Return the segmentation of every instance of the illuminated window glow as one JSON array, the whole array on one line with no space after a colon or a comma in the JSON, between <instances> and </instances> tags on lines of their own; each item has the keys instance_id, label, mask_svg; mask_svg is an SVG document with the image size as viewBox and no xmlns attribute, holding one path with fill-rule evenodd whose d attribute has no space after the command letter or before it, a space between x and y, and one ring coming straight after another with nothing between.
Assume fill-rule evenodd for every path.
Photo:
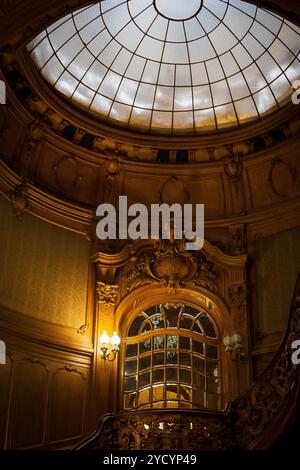
<instances>
[{"instance_id":1,"label":"illuminated window glow","mask_svg":"<svg viewBox=\"0 0 300 470\"><path fill-rule=\"evenodd\" d=\"M212 321L205 312L187 305L167 303L154 306L140 313L131 324L125 340L125 362L124 366L123 389L124 409L169 408L199 408L220 409L222 405L220 369L219 360L219 341L216 328Z\"/></svg>"}]
</instances>

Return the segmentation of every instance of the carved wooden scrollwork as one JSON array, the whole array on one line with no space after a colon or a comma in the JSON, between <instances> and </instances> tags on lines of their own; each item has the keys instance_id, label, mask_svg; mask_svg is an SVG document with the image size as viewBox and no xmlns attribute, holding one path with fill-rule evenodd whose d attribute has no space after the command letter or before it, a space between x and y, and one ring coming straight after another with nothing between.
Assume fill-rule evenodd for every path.
<instances>
[{"instance_id":1,"label":"carved wooden scrollwork","mask_svg":"<svg viewBox=\"0 0 300 470\"><path fill-rule=\"evenodd\" d=\"M233 286L229 286L228 289L228 293L229 305L232 307L236 307L240 310L242 306L247 306L247 301L248 289L246 283L241 283L243 284L238 284Z\"/></svg>"},{"instance_id":2,"label":"carved wooden scrollwork","mask_svg":"<svg viewBox=\"0 0 300 470\"><path fill-rule=\"evenodd\" d=\"M106 284L100 281L97 284L98 301L104 304L106 308L110 305L115 305L116 302L119 294L119 287L118 285Z\"/></svg>"},{"instance_id":3,"label":"carved wooden scrollwork","mask_svg":"<svg viewBox=\"0 0 300 470\"><path fill-rule=\"evenodd\" d=\"M83 336L87 334L90 328L90 324L85 324L81 326L80 327L77 331L77 333Z\"/></svg>"},{"instance_id":4,"label":"carved wooden scrollwork","mask_svg":"<svg viewBox=\"0 0 300 470\"><path fill-rule=\"evenodd\" d=\"M134 413L122 415L117 419L111 418L105 422L101 431L97 438L85 446L84 449L102 450L106 449L131 450L145 450L149 449L162 450L222 450L234 448L234 440L230 430L230 417L225 413L208 417L204 415L195 414L191 412L181 413L176 412L172 413L148 412Z\"/></svg>"},{"instance_id":5,"label":"carved wooden scrollwork","mask_svg":"<svg viewBox=\"0 0 300 470\"><path fill-rule=\"evenodd\" d=\"M227 175L234 187L236 197L240 196L239 195L240 188L243 170L243 165L241 161L240 160L240 155L238 154L234 154L233 151L232 145L229 145L229 151L230 155L229 156L225 158L224 167L224 169Z\"/></svg>"},{"instance_id":6,"label":"carved wooden scrollwork","mask_svg":"<svg viewBox=\"0 0 300 470\"><path fill-rule=\"evenodd\" d=\"M201 450L246 449L255 448L258 439L265 439L267 435L274 432L274 420L278 419L278 415L284 413L286 403L290 401L290 394L299 395L299 369L291 361L292 342L300 337L300 275L293 298L289 325L284 339L274 359L258 382L253 385L247 392L232 402L225 411L216 413L200 410L176 410L172 411L160 409L121 413L107 416L95 436L78 445L76 449L135 450L146 449L169 450Z\"/></svg>"},{"instance_id":7,"label":"carved wooden scrollwork","mask_svg":"<svg viewBox=\"0 0 300 470\"><path fill-rule=\"evenodd\" d=\"M132 270L122 276L125 281L129 292L141 286L155 282L160 283L165 287L169 288L170 292L176 292L177 288L184 287L190 282L194 285L201 286L212 291L217 291L216 281L220 278L220 274L217 268L204 252L190 252L186 251L183 240L162 240L155 249L149 250L137 260Z\"/></svg>"},{"instance_id":8,"label":"carved wooden scrollwork","mask_svg":"<svg viewBox=\"0 0 300 470\"><path fill-rule=\"evenodd\" d=\"M292 304L292 308L289 327L280 348L271 365L267 368L260 381L256 384L244 395L233 403L233 412L236 413L236 435L239 446L246 449L256 437L266 429L273 419L277 415L295 384L295 377L297 373L297 367L291 362L292 342L300 337L300 279L299 277Z\"/></svg>"},{"instance_id":9,"label":"carved wooden scrollwork","mask_svg":"<svg viewBox=\"0 0 300 470\"><path fill-rule=\"evenodd\" d=\"M13 207L13 214L20 220L22 220L23 215L26 210L27 210L29 206L28 189L27 183L25 179L23 179L20 185L16 187L16 189L12 192L11 196L11 200Z\"/></svg>"}]
</instances>

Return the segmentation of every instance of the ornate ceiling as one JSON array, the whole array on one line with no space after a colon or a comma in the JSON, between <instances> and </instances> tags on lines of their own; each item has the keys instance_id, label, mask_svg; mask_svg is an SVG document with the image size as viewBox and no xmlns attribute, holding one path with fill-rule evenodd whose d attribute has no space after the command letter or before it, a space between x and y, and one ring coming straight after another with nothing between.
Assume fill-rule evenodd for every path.
<instances>
[{"instance_id":1,"label":"ornate ceiling","mask_svg":"<svg viewBox=\"0 0 300 470\"><path fill-rule=\"evenodd\" d=\"M105 0L69 13L39 34L28 46L29 54L45 80L70 100L88 110L102 121L145 132L175 134L203 134L236 128L253 121L259 120L267 114L285 105L292 91L292 82L299 77L300 69L299 59L300 29L294 24L274 13L240 0L192 0L176 3L165 0Z\"/></svg>"}]
</instances>

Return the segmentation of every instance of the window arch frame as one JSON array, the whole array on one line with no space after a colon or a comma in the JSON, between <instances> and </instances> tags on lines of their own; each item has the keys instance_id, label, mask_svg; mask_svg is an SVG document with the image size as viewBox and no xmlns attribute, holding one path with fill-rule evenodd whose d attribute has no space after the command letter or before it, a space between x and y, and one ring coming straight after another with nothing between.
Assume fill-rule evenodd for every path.
<instances>
[{"instance_id":1,"label":"window arch frame","mask_svg":"<svg viewBox=\"0 0 300 470\"><path fill-rule=\"evenodd\" d=\"M123 404L124 378L126 333L130 325L139 312L157 304L170 302L173 303L183 303L189 305L194 308L204 310L213 321L218 332L219 360L221 388L221 392L220 409L223 409L228 401L228 380L224 380L224 364L228 363L228 359L225 355L222 345L222 339L230 321L231 321L229 311L223 300L214 293L197 286L189 288L182 288L173 293L166 287L149 285L140 287L129 293L117 307L115 313L115 325L119 330L122 338L120 354L118 360L118 378L116 387L117 399L117 409L120 411L125 411ZM138 412L139 408L135 408L127 411ZM203 407L194 409L208 409ZM184 334L184 330L179 331ZM152 333L147 333L149 337ZM168 409L166 408L156 408L159 409Z\"/></svg>"}]
</instances>

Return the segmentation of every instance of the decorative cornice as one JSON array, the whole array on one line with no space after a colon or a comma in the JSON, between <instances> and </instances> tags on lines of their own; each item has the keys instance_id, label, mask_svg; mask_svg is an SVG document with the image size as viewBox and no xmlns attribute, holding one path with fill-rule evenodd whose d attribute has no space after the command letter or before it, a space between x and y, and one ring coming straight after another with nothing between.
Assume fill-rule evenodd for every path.
<instances>
[{"instance_id":1,"label":"decorative cornice","mask_svg":"<svg viewBox=\"0 0 300 470\"><path fill-rule=\"evenodd\" d=\"M25 210L31 214L49 222L80 234L87 236L90 232L94 234L95 230L94 214L93 211L85 208L74 203L73 204L50 194L34 185L27 180L25 184L23 179L17 175L0 159L0 192L9 200L13 203L14 209L19 215L23 214Z\"/></svg>"},{"instance_id":2,"label":"decorative cornice","mask_svg":"<svg viewBox=\"0 0 300 470\"><path fill-rule=\"evenodd\" d=\"M96 229L95 211L91 209L88 209L82 205L71 202L53 195L27 181L27 193L28 203L27 212L32 215L53 224L83 235L88 241L92 241L95 235ZM249 241L248 246L252 245L257 233L263 238L276 233L296 227L300 225L300 201L298 196L284 201L280 201L260 210L250 212L246 214L228 217L212 218L206 220L205 227L206 231L216 228L224 229L233 226L247 224L247 229ZM10 201L12 193L22 184L22 179L0 159L0 194ZM127 253L130 248L130 243L126 246L123 257L127 259ZM105 265L105 252L101 259ZM231 254L237 254L226 250L225 251ZM223 251L224 247L222 244L221 248Z\"/></svg>"},{"instance_id":3,"label":"decorative cornice","mask_svg":"<svg viewBox=\"0 0 300 470\"><path fill-rule=\"evenodd\" d=\"M54 349L58 355L74 354L90 357L93 353L93 347L91 339L86 335L82 336L77 335L75 328L71 328L44 321L27 316L0 305L0 331L3 338L5 334L14 341L22 339L30 342L34 344L38 344L42 347Z\"/></svg>"},{"instance_id":4,"label":"decorative cornice","mask_svg":"<svg viewBox=\"0 0 300 470\"><path fill-rule=\"evenodd\" d=\"M163 148L174 150L185 148L190 152L190 162L196 163L205 160L209 162L216 159L216 154L222 155L218 158L231 158L232 154L244 156L256 154L257 150L255 137L265 135L260 144L266 149L278 143L274 136L274 130L280 131L282 142L294 134L288 123L298 116L296 106L290 104L273 114L257 122L237 129L214 135L187 137L165 136L141 134L100 123L91 117L85 110L72 106L69 101L60 96L44 82L29 58L26 50L21 49L15 52L11 46L7 45L0 51L0 60L5 64L3 68L6 79L11 88L11 100L16 102L17 98L12 95L23 87L31 90L31 94L23 105L27 109L34 120L37 115L40 120L46 122L53 133L59 136L63 134L64 129L71 125L75 127L75 134L70 140L77 146L86 133L93 138L92 151L99 154L104 155L113 148L117 148L120 154L128 159L151 162L156 163L156 150ZM10 74L16 71L21 77L17 85L9 80ZM137 145L142 152L136 153Z\"/></svg>"}]
</instances>

